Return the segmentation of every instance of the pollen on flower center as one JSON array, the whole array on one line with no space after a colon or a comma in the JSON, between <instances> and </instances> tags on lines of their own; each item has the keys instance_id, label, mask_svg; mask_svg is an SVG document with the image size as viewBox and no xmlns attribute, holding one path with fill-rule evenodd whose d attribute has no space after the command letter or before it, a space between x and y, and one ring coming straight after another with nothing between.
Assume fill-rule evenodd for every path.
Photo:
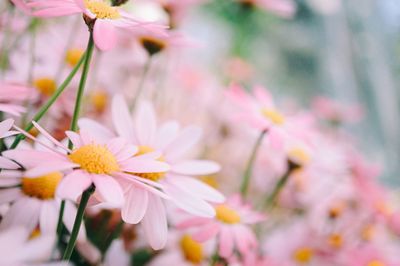
<instances>
[{"instance_id":1,"label":"pollen on flower center","mask_svg":"<svg viewBox=\"0 0 400 266\"><path fill-rule=\"evenodd\" d=\"M367 265L368 266L384 266L387 265L382 262L378 260L374 260L370 261Z\"/></svg>"},{"instance_id":2,"label":"pollen on flower center","mask_svg":"<svg viewBox=\"0 0 400 266\"><path fill-rule=\"evenodd\" d=\"M303 264L309 263L312 259L314 254L312 249L308 247L304 247L296 250L293 255L293 259L297 262Z\"/></svg>"},{"instance_id":3,"label":"pollen on flower center","mask_svg":"<svg viewBox=\"0 0 400 266\"><path fill-rule=\"evenodd\" d=\"M22 178L22 192L26 195L31 197L35 197L44 200L49 199L53 199L55 194L56 189L58 185L62 178L62 174L59 172L54 172L39 177L33 178Z\"/></svg>"},{"instance_id":4,"label":"pollen on flower center","mask_svg":"<svg viewBox=\"0 0 400 266\"><path fill-rule=\"evenodd\" d=\"M273 109L263 108L261 111L262 115L266 118L270 120L271 120L272 123L276 125L282 125L285 121L285 117L279 112Z\"/></svg>"},{"instance_id":5,"label":"pollen on flower center","mask_svg":"<svg viewBox=\"0 0 400 266\"><path fill-rule=\"evenodd\" d=\"M97 0L85 0L84 2L87 9L89 9L95 16L96 14L96 18L103 19L117 19L121 17L121 16L117 9L116 8L111 6L105 2Z\"/></svg>"},{"instance_id":6,"label":"pollen on flower center","mask_svg":"<svg viewBox=\"0 0 400 266\"><path fill-rule=\"evenodd\" d=\"M45 78L40 78L35 80L33 83L35 88L42 94L46 96L51 96L56 91L57 87L55 80L47 77L43 77Z\"/></svg>"},{"instance_id":7,"label":"pollen on flower center","mask_svg":"<svg viewBox=\"0 0 400 266\"><path fill-rule=\"evenodd\" d=\"M119 170L119 166L117 160L113 154L109 151L105 145L92 144L88 144L81 147L75 150L69 155L68 155L72 162L79 164L81 168L85 170L90 173L97 174L109 174Z\"/></svg>"},{"instance_id":8,"label":"pollen on flower center","mask_svg":"<svg viewBox=\"0 0 400 266\"><path fill-rule=\"evenodd\" d=\"M66 63L72 67L76 66L77 62L78 63L84 52L84 50L77 48L72 48L74 49L70 49L66 52L65 61Z\"/></svg>"},{"instance_id":9,"label":"pollen on flower center","mask_svg":"<svg viewBox=\"0 0 400 266\"><path fill-rule=\"evenodd\" d=\"M216 218L221 221L227 224L235 224L240 222L241 218L239 214L234 210L225 205L219 205L215 207L216 214Z\"/></svg>"},{"instance_id":10,"label":"pollen on flower center","mask_svg":"<svg viewBox=\"0 0 400 266\"><path fill-rule=\"evenodd\" d=\"M151 173L131 173L133 174L140 177L148 179L153 181L157 181L160 179L165 176L165 172L155 172ZM136 156L142 155L151 152L155 151L154 150L152 147L143 145L138 147L138 151L136 154ZM165 161L163 157L161 155L161 157L156 160L160 161Z\"/></svg>"},{"instance_id":11,"label":"pollen on flower center","mask_svg":"<svg viewBox=\"0 0 400 266\"><path fill-rule=\"evenodd\" d=\"M180 245L185 258L194 264L197 264L201 262L204 258L203 252L203 248L201 244L193 239L193 238L186 234L182 238L180 242Z\"/></svg>"},{"instance_id":12,"label":"pollen on flower center","mask_svg":"<svg viewBox=\"0 0 400 266\"><path fill-rule=\"evenodd\" d=\"M288 157L296 163L300 164L301 165L307 164L311 159L309 155L304 149L298 147L291 149L288 153Z\"/></svg>"}]
</instances>

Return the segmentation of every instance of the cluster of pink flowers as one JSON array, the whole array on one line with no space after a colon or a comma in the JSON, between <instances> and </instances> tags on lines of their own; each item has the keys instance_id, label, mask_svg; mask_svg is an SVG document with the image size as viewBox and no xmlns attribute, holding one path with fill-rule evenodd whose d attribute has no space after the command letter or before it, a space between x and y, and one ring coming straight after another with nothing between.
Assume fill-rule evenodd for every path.
<instances>
[{"instance_id":1,"label":"cluster of pink flowers","mask_svg":"<svg viewBox=\"0 0 400 266\"><path fill-rule=\"evenodd\" d=\"M341 125L357 122L363 115L361 107L341 103L322 97L316 98L310 109L278 102L269 90L259 85L249 88L238 84L244 80L250 84L251 67L236 57L226 73L231 85L222 84L225 80L180 55L184 46L189 50L202 47L179 30L192 6L203 4L198 0L14 0L0 5L5 11L1 14L0 85L0 169L0 265L70 265L170 265L319 266L399 266L400 211L394 206L394 193L379 183L380 166L367 160L358 147L357 142ZM294 2L287 0L238 0L231 3L261 8L287 18L297 11Z\"/></svg>"}]
</instances>

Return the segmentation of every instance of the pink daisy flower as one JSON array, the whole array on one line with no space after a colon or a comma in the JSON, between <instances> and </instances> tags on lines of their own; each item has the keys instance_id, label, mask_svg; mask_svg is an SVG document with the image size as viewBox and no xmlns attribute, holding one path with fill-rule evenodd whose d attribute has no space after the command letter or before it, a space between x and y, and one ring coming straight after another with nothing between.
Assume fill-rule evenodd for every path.
<instances>
[{"instance_id":1,"label":"pink daisy flower","mask_svg":"<svg viewBox=\"0 0 400 266\"><path fill-rule=\"evenodd\" d=\"M26 6L31 9L31 13L33 16L44 17L56 17L77 14L83 14L86 22L91 27L93 27L93 35L96 46L101 50L109 50L113 48L117 42L116 29L133 30L136 28L144 29L161 34L164 34L163 30L165 27L158 24L148 22L148 23L138 21L122 10L118 7L111 6L110 4L102 0L50 0L46 1L34 0L26 0Z\"/></svg>"},{"instance_id":2,"label":"pink daisy flower","mask_svg":"<svg viewBox=\"0 0 400 266\"><path fill-rule=\"evenodd\" d=\"M128 145L124 139L120 138L116 138L110 139L104 142L96 142L89 132L81 130L79 134L74 132L65 132L74 145L74 149L70 150L54 138L36 123L34 123L35 127L47 138L57 146L57 150L47 146L50 150L42 151L19 149L5 151L3 155L18 162L27 169L25 176L30 177L40 176L59 171L62 172L67 171L66 175L60 182L56 192L59 197L76 201L83 191L88 188L91 184L95 184L96 190L93 196L97 201L107 203L113 206L121 206L124 201L122 188L116 180L121 174L128 173L136 173L163 172L169 170L169 166L166 163L154 160L153 156L159 156L156 154L150 154L146 156L133 156L138 152L138 148L132 145ZM121 175L124 177L129 176L130 182L139 184L141 186L148 186L140 179L133 175ZM35 139L34 137L25 132L28 137Z\"/></svg>"},{"instance_id":3,"label":"pink daisy flower","mask_svg":"<svg viewBox=\"0 0 400 266\"><path fill-rule=\"evenodd\" d=\"M264 220L264 215L253 210L249 204L244 203L240 195L237 194L230 197L222 204L218 204L214 206L217 215L213 218L206 218L198 217L190 218L178 224L178 228L184 229L192 227L196 229L192 239L202 242L206 241L216 236L218 237L218 252L221 257L228 258L232 256L234 250L237 249L244 256L258 245L256 237L249 225L258 223Z\"/></svg>"},{"instance_id":4,"label":"pink daisy flower","mask_svg":"<svg viewBox=\"0 0 400 266\"><path fill-rule=\"evenodd\" d=\"M0 111L7 113L12 115L19 116L25 111L25 107L22 106L27 99L28 101L31 97L31 91L29 87L24 86L15 84L1 82L0 85Z\"/></svg>"},{"instance_id":5,"label":"pink daisy flower","mask_svg":"<svg viewBox=\"0 0 400 266\"><path fill-rule=\"evenodd\" d=\"M286 116L281 112L276 107L271 94L264 88L259 86L254 87L251 94L244 91L244 89L237 85L232 85L226 94L229 100L237 107L239 107L240 111L234 115L236 119L245 121L251 126L261 131L268 130L268 136L272 144L276 147L281 147L283 144L283 140L288 138L290 132L296 132L300 129L295 127L296 122L295 118Z\"/></svg>"},{"instance_id":6,"label":"pink daisy flower","mask_svg":"<svg viewBox=\"0 0 400 266\"><path fill-rule=\"evenodd\" d=\"M212 174L218 172L220 168L218 164L212 161L204 160L194 160L185 158L185 154L198 142L201 136L201 132L200 128L193 126L189 126L180 130L179 124L174 121L166 122L157 127L157 121L155 112L151 104L146 102L139 105L135 117L132 117L125 101L120 95L113 98L112 111L113 120L116 131L119 136L131 141L135 145L139 146L139 153L145 155L150 154L159 153L158 160L162 161L170 165L170 170L159 173L156 172L151 175L142 175L142 179L146 180L150 180L157 184L162 186L164 191L168 194L172 202L182 209L195 215L210 217L215 215L214 208L205 201L218 202L223 202L224 198L222 194L204 183L192 177ZM94 121L82 118L79 122L80 127L97 133L98 137L105 139L112 137L114 133L108 130L101 125ZM135 191L126 192L133 195Z\"/></svg>"},{"instance_id":7,"label":"pink daisy flower","mask_svg":"<svg viewBox=\"0 0 400 266\"><path fill-rule=\"evenodd\" d=\"M56 190L63 176L61 172L56 171L39 176L31 177L26 177L25 172L19 169L20 166L7 158L1 157L0 163L4 160L9 160L8 165L1 163L2 167L0 174L0 204L12 203L11 207L4 216L0 224L0 230L14 226L22 226L28 229L32 232L36 229L42 234L54 234L56 230L61 200L56 197ZM65 214L63 217L63 221L67 229L71 231L74 223L74 218L76 215L76 208L71 202L66 202L65 209ZM39 151L40 152L46 152L47 148L36 142L32 148L28 143L24 142L20 144L29 152ZM79 240L86 240L85 228L81 226Z\"/></svg>"},{"instance_id":8,"label":"pink daisy flower","mask_svg":"<svg viewBox=\"0 0 400 266\"><path fill-rule=\"evenodd\" d=\"M197 127L188 127L179 132L179 125L175 122L164 123L157 131L157 126L155 113L151 105L147 103L140 105L134 121L131 116L127 104L121 96L117 96L113 99L112 114L117 134L138 146L138 154L143 157L156 159L169 165L171 169L146 173L135 172L135 179L152 186L158 190L152 191L145 187L130 183L127 174L120 174L119 181L124 189L125 203L122 207L122 218L125 222L135 224L141 221L147 238L154 249L161 249L167 241L167 229L166 210L161 198L168 199L178 207L195 215L207 217L215 216L215 209L206 201L221 202L225 199L222 194L200 181L191 176L212 174L219 170L219 165L213 162L205 160L189 160L184 158L184 154L199 140L201 132ZM112 139L116 134L94 121L87 119L80 119L79 124L80 128L96 133L96 137L100 140ZM155 191L162 194L157 195Z\"/></svg>"}]
</instances>

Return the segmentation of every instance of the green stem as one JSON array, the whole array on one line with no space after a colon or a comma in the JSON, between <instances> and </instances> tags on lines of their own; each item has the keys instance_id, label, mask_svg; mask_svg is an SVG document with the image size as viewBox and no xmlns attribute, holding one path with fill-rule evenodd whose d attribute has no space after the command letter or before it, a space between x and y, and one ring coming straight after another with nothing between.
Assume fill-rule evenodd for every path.
<instances>
[{"instance_id":1,"label":"green stem","mask_svg":"<svg viewBox=\"0 0 400 266\"><path fill-rule=\"evenodd\" d=\"M62 259L68 261L69 261L75 246L78 235L83 218L85 209L89 200L90 196L94 193L95 189L94 185L91 185L88 189L83 192L74 223L70 238L65 251Z\"/></svg>"},{"instance_id":2,"label":"green stem","mask_svg":"<svg viewBox=\"0 0 400 266\"><path fill-rule=\"evenodd\" d=\"M72 118L70 129L73 131L77 131L77 121L78 121L82 103L83 95L88 74L90 66L91 58L93 53L94 47L94 45L93 36L91 32L89 39L86 51L86 54L84 62L83 69L80 80L77 94L76 99L74 111ZM70 141L68 145L68 146L71 150L72 147L72 142Z\"/></svg>"},{"instance_id":3,"label":"green stem","mask_svg":"<svg viewBox=\"0 0 400 266\"><path fill-rule=\"evenodd\" d=\"M286 172L277 182L273 190L265 200L263 209L269 209L274 207L276 203L277 198L278 198L280 193L287 183L289 179L290 176L294 170L300 167L300 166L290 161L288 161L288 168Z\"/></svg>"},{"instance_id":4,"label":"green stem","mask_svg":"<svg viewBox=\"0 0 400 266\"><path fill-rule=\"evenodd\" d=\"M58 98L69 84L79 69L83 62L86 57L86 52L81 58L77 64L63 82L54 93L51 97L39 110L35 115L32 120L33 121L37 122L46 114L48 110L52 105ZM26 137L22 134L19 134L15 139L10 148L11 149L13 149L17 147L20 141L24 139ZM33 124L31 121L24 129L25 131L29 131L33 128Z\"/></svg>"},{"instance_id":5,"label":"green stem","mask_svg":"<svg viewBox=\"0 0 400 266\"><path fill-rule=\"evenodd\" d=\"M56 230L59 240L61 239L63 225L63 221L62 223L65 207L65 200L62 200L60 206L59 215L57 225L57 232Z\"/></svg>"},{"instance_id":6,"label":"green stem","mask_svg":"<svg viewBox=\"0 0 400 266\"><path fill-rule=\"evenodd\" d=\"M137 88L136 93L131 106L131 110L134 110L137 103L139 99L143 89L145 81L151 65L152 57L151 55L150 55L145 64L143 69L143 73L142 74Z\"/></svg>"},{"instance_id":7,"label":"green stem","mask_svg":"<svg viewBox=\"0 0 400 266\"><path fill-rule=\"evenodd\" d=\"M91 33L89 39L84 58L84 62L83 69L80 80L77 94L76 99L74 111L70 128L73 132L77 130L77 123L79 116L85 86L89 70L91 58L93 53L94 43L92 34ZM65 200L62 200L58 219L57 230L58 237L61 238L62 229L63 225L62 221L63 219L65 204ZM70 140L68 144L69 149L73 149L73 145Z\"/></svg>"},{"instance_id":8,"label":"green stem","mask_svg":"<svg viewBox=\"0 0 400 266\"><path fill-rule=\"evenodd\" d=\"M263 130L260 134L254 146L251 154L247 163L247 164L243 177L242 183L240 189L242 196L245 197L247 193L252 173L253 165L257 155L258 150L266 133L267 133L267 130Z\"/></svg>"}]
</instances>

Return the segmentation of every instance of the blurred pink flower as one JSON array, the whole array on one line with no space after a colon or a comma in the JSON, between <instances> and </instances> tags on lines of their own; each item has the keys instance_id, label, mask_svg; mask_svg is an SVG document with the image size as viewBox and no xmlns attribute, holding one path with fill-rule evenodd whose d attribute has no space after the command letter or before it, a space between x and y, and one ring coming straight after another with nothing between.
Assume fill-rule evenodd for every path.
<instances>
[{"instance_id":1,"label":"blurred pink flower","mask_svg":"<svg viewBox=\"0 0 400 266\"><path fill-rule=\"evenodd\" d=\"M218 252L221 257L228 258L232 255L234 250L236 249L243 255L244 255L256 248L258 244L255 234L249 226L250 225L258 223L265 219L264 215L253 210L249 204L244 202L239 194L235 194L227 199L224 203L215 205L216 217L212 218L207 218L195 217L187 219L179 223L177 227L181 229L194 228L193 239L203 242L218 236Z\"/></svg>"},{"instance_id":2,"label":"blurred pink flower","mask_svg":"<svg viewBox=\"0 0 400 266\"><path fill-rule=\"evenodd\" d=\"M116 28L133 31L137 28L146 30L160 34L165 34L164 30L164 26L158 24L147 22L142 22L138 21L122 10L120 8L112 6L105 1L99 0L51 0L47 1L33 0L27 0L23 9L30 8L31 15L41 17L56 17L77 14L83 14L87 22L91 28L93 25L93 35L96 46L101 50L109 50L113 48L117 41Z\"/></svg>"},{"instance_id":3,"label":"blurred pink flower","mask_svg":"<svg viewBox=\"0 0 400 266\"><path fill-rule=\"evenodd\" d=\"M0 111L11 114L12 115L19 116L27 109L22 106L26 103L24 102L32 98L32 92L31 88L21 85L1 82L0 85Z\"/></svg>"}]
</instances>

